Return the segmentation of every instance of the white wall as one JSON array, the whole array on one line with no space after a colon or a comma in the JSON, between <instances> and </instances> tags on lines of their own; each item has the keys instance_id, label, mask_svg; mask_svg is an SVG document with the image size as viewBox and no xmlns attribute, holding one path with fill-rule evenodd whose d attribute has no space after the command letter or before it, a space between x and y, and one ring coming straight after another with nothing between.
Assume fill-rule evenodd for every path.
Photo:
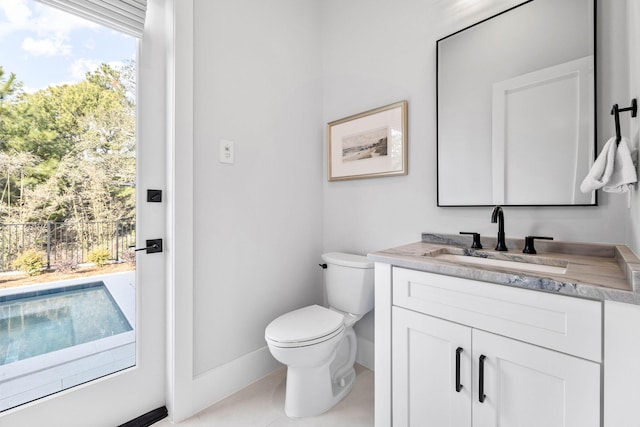
<instances>
[{"instance_id":1,"label":"white wall","mask_svg":"<svg viewBox=\"0 0 640 427\"><path fill-rule=\"evenodd\" d=\"M437 208L436 203L436 73L435 52L438 39L519 2L498 0L478 2L466 0L446 1L400 0L393 2L362 0L324 0L322 4L323 46L323 121L327 122L403 99L409 101L409 172L408 176L323 183L324 249L364 253L417 241L423 231L447 233L474 231L494 236L498 229L490 221L491 210L486 208ZM550 208L505 208L506 236L545 235L560 240L594 242L627 242L626 199L617 195L599 194L599 207ZM609 113L612 104L628 102L625 38L625 6L623 2L599 1L598 6L597 56L598 148L613 133L613 121ZM370 315L357 324L356 331L362 338L373 340L373 323Z\"/></svg>"},{"instance_id":2,"label":"white wall","mask_svg":"<svg viewBox=\"0 0 640 427\"><path fill-rule=\"evenodd\" d=\"M282 313L322 300L321 242L322 134L319 43L320 39L318 3L313 1L283 0L210 1L201 0L194 3L194 287L194 375L199 375L266 346L263 332L268 323ZM233 140L235 144L235 163L231 165L218 162L219 139Z\"/></svg>"},{"instance_id":3,"label":"white wall","mask_svg":"<svg viewBox=\"0 0 640 427\"><path fill-rule=\"evenodd\" d=\"M320 39L318 2L289 0L216 0L164 0L170 5L169 100L170 178L168 184L168 246L170 285L167 406L173 422L182 420L274 370L279 365L271 355L263 338L266 325L280 314L305 305L322 302L321 242L322 238L321 203L322 136L319 44ZM235 164L223 164L218 161L220 139L235 142Z\"/></svg>"}]
</instances>

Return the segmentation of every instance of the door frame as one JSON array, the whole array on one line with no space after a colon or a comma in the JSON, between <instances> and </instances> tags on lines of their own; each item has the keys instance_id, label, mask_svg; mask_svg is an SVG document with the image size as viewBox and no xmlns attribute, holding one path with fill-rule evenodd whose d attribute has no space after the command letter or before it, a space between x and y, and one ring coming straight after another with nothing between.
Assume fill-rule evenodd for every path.
<instances>
[{"instance_id":1,"label":"door frame","mask_svg":"<svg viewBox=\"0 0 640 427\"><path fill-rule=\"evenodd\" d=\"M173 249L168 252L167 275L168 280L167 335L167 383L166 404L172 422L182 421L192 415L188 408L189 404L185 397L192 395L193 349L193 316L184 314L193 312L193 174L186 171L193 171L193 31L181 29L193 27L193 0L166 0L167 22L171 24L166 68L167 76L167 128L169 157L167 190L170 195L168 202L167 240Z\"/></svg>"},{"instance_id":2,"label":"door frame","mask_svg":"<svg viewBox=\"0 0 640 427\"><path fill-rule=\"evenodd\" d=\"M166 253L138 255L136 269L136 366L115 373L8 410L0 414L0 425L17 426L49 425L63 419L66 427L97 425L112 426L121 424L164 405L165 401L166 333ZM162 0L148 0L147 21L143 40L138 43L138 57L137 166L138 170L136 212L138 218L136 231L138 246L147 239L163 237L166 231L166 203L146 203L146 188L164 188L166 181L166 151L164 147L166 139L166 130L157 124L165 120L165 93L157 89L165 85L164 67L165 63L165 10Z\"/></svg>"}]
</instances>

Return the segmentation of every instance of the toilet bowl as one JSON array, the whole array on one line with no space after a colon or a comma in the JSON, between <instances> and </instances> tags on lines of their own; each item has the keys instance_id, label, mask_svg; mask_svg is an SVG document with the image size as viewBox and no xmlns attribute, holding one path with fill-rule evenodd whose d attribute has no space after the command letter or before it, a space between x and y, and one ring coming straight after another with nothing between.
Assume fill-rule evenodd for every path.
<instances>
[{"instance_id":1,"label":"toilet bowl","mask_svg":"<svg viewBox=\"0 0 640 427\"><path fill-rule=\"evenodd\" d=\"M316 305L307 306L284 314L271 322L265 330L265 339L274 358L287 366L287 374L285 398L285 414L293 418L315 416L325 412L344 398L350 391L355 380L354 366L357 349L356 335L353 329L354 324L373 308L373 263L367 261L365 257L351 254L331 253L322 256L327 265L326 280L329 308Z\"/></svg>"},{"instance_id":2,"label":"toilet bowl","mask_svg":"<svg viewBox=\"0 0 640 427\"><path fill-rule=\"evenodd\" d=\"M265 331L265 339L274 358L288 367L286 385L285 410L287 416L295 418L319 415L332 407L344 397L352 388L355 376L356 336L351 326L347 327L343 314L317 305L312 305L286 314L274 320ZM307 333L301 333L306 327Z\"/></svg>"}]
</instances>

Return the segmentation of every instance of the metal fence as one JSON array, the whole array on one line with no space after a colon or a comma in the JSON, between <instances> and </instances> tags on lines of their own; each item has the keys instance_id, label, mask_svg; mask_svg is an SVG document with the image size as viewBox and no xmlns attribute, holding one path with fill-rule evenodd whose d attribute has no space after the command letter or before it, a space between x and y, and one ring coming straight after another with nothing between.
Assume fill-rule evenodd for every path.
<instances>
[{"instance_id":1,"label":"metal fence","mask_svg":"<svg viewBox=\"0 0 640 427\"><path fill-rule=\"evenodd\" d=\"M0 271L8 271L15 270L12 265L13 261L23 252L30 249L34 249L43 253L45 257L47 269L51 269L62 263L82 263L87 261L87 254L94 249L105 248L110 252L110 258L116 261L120 260L130 252L129 246L135 244L135 219L124 219L119 221L74 223L70 222L51 222L16 224L0 224Z\"/></svg>"}]
</instances>

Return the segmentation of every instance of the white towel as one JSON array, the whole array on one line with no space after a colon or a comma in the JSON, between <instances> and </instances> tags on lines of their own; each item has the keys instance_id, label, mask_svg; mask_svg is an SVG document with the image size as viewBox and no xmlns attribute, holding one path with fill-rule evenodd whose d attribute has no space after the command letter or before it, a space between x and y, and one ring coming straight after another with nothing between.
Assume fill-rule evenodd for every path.
<instances>
[{"instance_id":1,"label":"white towel","mask_svg":"<svg viewBox=\"0 0 640 427\"><path fill-rule=\"evenodd\" d=\"M629 141L623 137L620 142L616 151L613 172L609 179L605 184L603 188L604 191L609 192L620 193L629 191L631 184L637 182L637 175L636 168L633 162L629 146Z\"/></svg>"},{"instance_id":2,"label":"white towel","mask_svg":"<svg viewBox=\"0 0 640 427\"><path fill-rule=\"evenodd\" d=\"M581 184L580 189L583 193L588 193L603 187L608 183L613 173L615 157L617 149L616 138L614 137L606 142L604 147L591 168L589 172Z\"/></svg>"}]
</instances>

